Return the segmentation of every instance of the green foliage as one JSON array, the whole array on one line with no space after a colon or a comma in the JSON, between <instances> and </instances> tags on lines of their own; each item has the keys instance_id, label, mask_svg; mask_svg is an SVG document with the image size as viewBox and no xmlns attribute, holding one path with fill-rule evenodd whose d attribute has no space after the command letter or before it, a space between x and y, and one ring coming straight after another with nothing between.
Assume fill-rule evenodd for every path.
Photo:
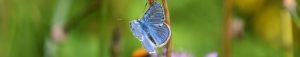
<instances>
[{"instance_id":1,"label":"green foliage","mask_svg":"<svg viewBox=\"0 0 300 57\"><path fill-rule=\"evenodd\" d=\"M0 57L65 57L110 57L114 56L123 57L131 57L134 51L139 48L143 48L141 42L132 35L129 26L129 20L131 20L142 17L148 6L144 7L148 0L0 0ZM186 51L192 53L193 56L198 57L204 57L207 53L216 51L221 53L221 41L223 29L223 19L224 13L223 0L168 0L168 4L170 12L172 35L172 51ZM245 33L246 36L242 37L242 40L234 39L232 48L233 52L233 57L282 57L282 48L278 47L274 48L258 39L250 33ZM51 33L52 27L55 24L61 22L64 26L64 30L66 36L64 42L56 43L53 39ZM119 42L114 42L113 37L115 36L119 36ZM115 35L113 34L115 29L119 29L119 34ZM111 51L116 47L117 51ZM118 54L111 54L115 52ZM114 44L120 44L115 46Z\"/></svg>"}]
</instances>

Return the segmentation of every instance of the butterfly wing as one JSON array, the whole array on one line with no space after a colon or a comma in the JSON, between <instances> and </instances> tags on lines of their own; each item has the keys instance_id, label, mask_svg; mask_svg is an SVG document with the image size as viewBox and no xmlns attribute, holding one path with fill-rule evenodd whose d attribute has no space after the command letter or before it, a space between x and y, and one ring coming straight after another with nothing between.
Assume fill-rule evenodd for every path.
<instances>
[{"instance_id":1,"label":"butterfly wing","mask_svg":"<svg viewBox=\"0 0 300 57\"><path fill-rule=\"evenodd\" d=\"M131 30L135 37L141 41L143 41L143 39L148 37L148 35L142 27L142 25L137 21L139 20L134 20L130 22L130 26Z\"/></svg>"},{"instance_id":2,"label":"butterfly wing","mask_svg":"<svg viewBox=\"0 0 300 57\"><path fill-rule=\"evenodd\" d=\"M149 30L148 31L150 36L154 41L156 45L156 46L160 47L165 45L168 41L170 37L171 33L169 26L165 23L162 23L164 24L160 26L158 25L151 25L147 26L149 27Z\"/></svg>"},{"instance_id":3,"label":"butterfly wing","mask_svg":"<svg viewBox=\"0 0 300 57\"><path fill-rule=\"evenodd\" d=\"M151 42L149 35L148 37L149 33L148 35L146 31L145 33L146 28L145 30L145 25L142 25L138 20L134 20L130 22L131 31L133 32L134 36L136 36L142 43L145 49L150 53L155 53L156 51L155 52L156 47L154 43L153 42L152 40Z\"/></svg>"},{"instance_id":4,"label":"butterfly wing","mask_svg":"<svg viewBox=\"0 0 300 57\"><path fill-rule=\"evenodd\" d=\"M142 43L144 47L150 54L155 53L156 53L156 47L154 43L152 43L154 42L149 39L151 38L144 38L144 41L143 39Z\"/></svg>"},{"instance_id":5,"label":"butterfly wing","mask_svg":"<svg viewBox=\"0 0 300 57\"><path fill-rule=\"evenodd\" d=\"M149 8L141 20L142 23L146 25L148 29L146 30L149 34L156 46L160 47L161 46L165 45L168 40L170 36L170 29L167 24L164 23L164 12L162 7L160 3L158 2L153 2L152 6Z\"/></svg>"},{"instance_id":6,"label":"butterfly wing","mask_svg":"<svg viewBox=\"0 0 300 57\"><path fill-rule=\"evenodd\" d=\"M136 37L141 41L145 49L150 53L155 53L156 46L157 47L164 46L169 39L170 35L170 29L168 25L164 23L164 15L163 8L162 8L160 3L158 2L153 2L152 6L149 8L143 17L140 21L137 20L133 20L130 24L131 28L131 30Z\"/></svg>"},{"instance_id":7,"label":"butterfly wing","mask_svg":"<svg viewBox=\"0 0 300 57\"><path fill-rule=\"evenodd\" d=\"M164 21L164 12L162 7L160 3L158 2L153 2L152 6L149 8L143 17L141 21L144 22L145 22L156 25L162 25Z\"/></svg>"}]
</instances>

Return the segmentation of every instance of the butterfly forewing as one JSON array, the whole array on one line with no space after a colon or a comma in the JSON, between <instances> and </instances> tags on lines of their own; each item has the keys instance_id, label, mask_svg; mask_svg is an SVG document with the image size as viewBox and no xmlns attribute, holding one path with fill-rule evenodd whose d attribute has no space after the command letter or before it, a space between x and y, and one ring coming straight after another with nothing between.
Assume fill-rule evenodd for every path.
<instances>
[{"instance_id":1,"label":"butterfly forewing","mask_svg":"<svg viewBox=\"0 0 300 57\"><path fill-rule=\"evenodd\" d=\"M146 50L150 53L156 53L156 47L154 43L148 38L145 38L142 42L143 45Z\"/></svg>"},{"instance_id":2,"label":"butterfly forewing","mask_svg":"<svg viewBox=\"0 0 300 57\"><path fill-rule=\"evenodd\" d=\"M159 25L163 24L164 20L164 15L163 8L162 8L160 3L158 2L154 2L152 5L147 11L143 17L142 20L143 21L147 23L154 24L154 25L158 25L159 23Z\"/></svg>"},{"instance_id":3,"label":"butterfly forewing","mask_svg":"<svg viewBox=\"0 0 300 57\"><path fill-rule=\"evenodd\" d=\"M145 29L141 28L145 26L142 26L140 22L137 21L139 20L134 20L130 22L131 31L133 32L134 36L140 40L141 42L144 38L148 38L148 34L146 33Z\"/></svg>"}]
</instances>

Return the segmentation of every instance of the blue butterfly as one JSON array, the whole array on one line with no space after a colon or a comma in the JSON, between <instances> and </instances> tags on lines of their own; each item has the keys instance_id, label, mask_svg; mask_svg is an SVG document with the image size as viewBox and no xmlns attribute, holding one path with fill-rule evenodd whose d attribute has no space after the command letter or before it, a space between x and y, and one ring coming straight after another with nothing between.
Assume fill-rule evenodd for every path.
<instances>
[{"instance_id":1,"label":"blue butterfly","mask_svg":"<svg viewBox=\"0 0 300 57\"><path fill-rule=\"evenodd\" d=\"M144 47L150 54L152 53L156 53L156 49L157 47L161 47L165 45L168 41L171 34L171 31L169 25L167 25L164 21L164 12L162 7L160 3L158 2L153 2L152 6L150 6L150 7L144 15L141 20L134 20L130 22L130 26L131 30L136 38L140 40L142 43Z\"/></svg>"}]
</instances>

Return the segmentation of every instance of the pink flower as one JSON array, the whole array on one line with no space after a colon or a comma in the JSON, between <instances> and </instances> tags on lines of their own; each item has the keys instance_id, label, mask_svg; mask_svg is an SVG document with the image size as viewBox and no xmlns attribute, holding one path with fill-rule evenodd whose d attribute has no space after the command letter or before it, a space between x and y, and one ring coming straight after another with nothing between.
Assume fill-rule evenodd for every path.
<instances>
[{"instance_id":1,"label":"pink flower","mask_svg":"<svg viewBox=\"0 0 300 57\"><path fill-rule=\"evenodd\" d=\"M207 54L206 57L218 57L218 53L216 52L211 52Z\"/></svg>"}]
</instances>

